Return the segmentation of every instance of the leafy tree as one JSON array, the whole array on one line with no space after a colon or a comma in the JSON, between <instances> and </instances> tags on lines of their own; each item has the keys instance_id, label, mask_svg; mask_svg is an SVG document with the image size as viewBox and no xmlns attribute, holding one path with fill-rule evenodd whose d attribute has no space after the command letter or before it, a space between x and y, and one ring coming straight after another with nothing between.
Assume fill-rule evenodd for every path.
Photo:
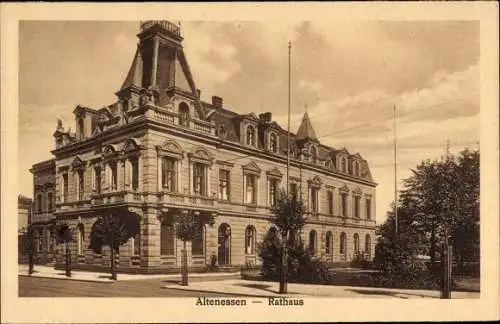
<instances>
[{"instance_id":1,"label":"leafy tree","mask_svg":"<svg viewBox=\"0 0 500 324\"><path fill-rule=\"evenodd\" d=\"M139 219L136 214L134 214L122 209L99 217L92 227L90 237L90 242L89 246L95 253L102 254L102 248L106 246L110 247L111 253L111 280L117 280L116 265L116 254L119 253L119 247L127 242L131 238L136 236L139 232L140 226Z\"/></svg>"},{"instance_id":2,"label":"leafy tree","mask_svg":"<svg viewBox=\"0 0 500 324\"><path fill-rule=\"evenodd\" d=\"M297 237L306 222L306 218L305 214L306 210L303 201L299 199L295 193L288 195L284 190L280 190L277 195L275 205L270 209L273 215L270 221L277 227L279 234L281 234L280 253L278 260L281 260L280 267L280 293L286 293L286 287L289 262L287 254L287 250L295 251L295 248L298 241Z\"/></svg>"},{"instance_id":3,"label":"leafy tree","mask_svg":"<svg viewBox=\"0 0 500 324\"><path fill-rule=\"evenodd\" d=\"M56 242L58 244L65 244L65 272L67 277L71 277L71 254L70 243L73 242L73 232L70 227L66 224L60 224L56 226L56 232L55 230Z\"/></svg>"},{"instance_id":4,"label":"leafy tree","mask_svg":"<svg viewBox=\"0 0 500 324\"><path fill-rule=\"evenodd\" d=\"M210 215L206 215L196 214L192 211L190 211L182 214L172 218L172 220L175 224L176 232L176 236L183 242L182 265L182 285L188 286L188 274L187 255L187 251L186 247L187 241L193 241L194 239L201 238L198 236L204 234L198 229L205 224L213 226L214 222L214 218Z\"/></svg>"},{"instance_id":5,"label":"leafy tree","mask_svg":"<svg viewBox=\"0 0 500 324\"><path fill-rule=\"evenodd\" d=\"M397 207L398 213L398 235L395 234L394 211L389 212L386 222L377 228L378 239L374 261L383 271L387 278L397 276L403 281L408 281L409 286L416 285L417 280L428 281L425 277L434 277L428 274L423 263L417 256L422 255L429 255L431 259L431 269L435 270L434 264L437 259L437 253L445 239L450 238L459 267L463 266L464 260L471 261L478 260L479 242L479 152L466 150L457 157L448 156L440 161L425 161L419 164L412 172L412 176L404 180L404 188L400 193Z\"/></svg>"}]
</instances>

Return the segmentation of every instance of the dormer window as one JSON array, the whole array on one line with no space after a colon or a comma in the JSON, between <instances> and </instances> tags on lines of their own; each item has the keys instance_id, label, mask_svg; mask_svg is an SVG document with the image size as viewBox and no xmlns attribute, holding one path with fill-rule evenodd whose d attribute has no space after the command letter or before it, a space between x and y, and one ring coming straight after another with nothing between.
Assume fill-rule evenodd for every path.
<instances>
[{"instance_id":1,"label":"dormer window","mask_svg":"<svg viewBox=\"0 0 500 324\"><path fill-rule=\"evenodd\" d=\"M359 162L355 161L354 162L354 174L355 176L359 176L360 174L360 169Z\"/></svg>"},{"instance_id":2,"label":"dormer window","mask_svg":"<svg viewBox=\"0 0 500 324\"><path fill-rule=\"evenodd\" d=\"M247 128L246 137L246 141L247 145L251 146L255 146L255 130L253 126L248 126Z\"/></svg>"},{"instance_id":3,"label":"dormer window","mask_svg":"<svg viewBox=\"0 0 500 324\"><path fill-rule=\"evenodd\" d=\"M84 122L83 117L79 117L78 120L78 138L81 139L79 140L84 139Z\"/></svg>"},{"instance_id":4,"label":"dormer window","mask_svg":"<svg viewBox=\"0 0 500 324\"><path fill-rule=\"evenodd\" d=\"M275 133L271 133L270 135L269 142L269 147L270 151L276 153L277 151L277 137Z\"/></svg>"},{"instance_id":5,"label":"dormer window","mask_svg":"<svg viewBox=\"0 0 500 324\"><path fill-rule=\"evenodd\" d=\"M317 151L316 147L312 146L311 146L310 150L311 156L311 161L312 163L316 163L317 161Z\"/></svg>"},{"instance_id":6,"label":"dormer window","mask_svg":"<svg viewBox=\"0 0 500 324\"><path fill-rule=\"evenodd\" d=\"M189 108L186 103L182 102L179 106L179 125L184 127L188 127L189 125Z\"/></svg>"}]
</instances>

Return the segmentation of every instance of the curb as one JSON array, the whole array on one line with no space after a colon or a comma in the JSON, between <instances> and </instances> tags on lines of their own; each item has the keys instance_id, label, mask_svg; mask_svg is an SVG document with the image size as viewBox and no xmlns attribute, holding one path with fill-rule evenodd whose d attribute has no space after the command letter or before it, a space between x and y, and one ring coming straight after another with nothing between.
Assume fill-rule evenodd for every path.
<instances>
[{"instance_id":1,"label":"curb","mask_svg":"<svg viewBox=\"0 0 500 324\"><path fill-rule=\"evenodd\" d=\"M91 279L85 279L70 277L71 278L65 277L53 277L37 275L22 274L18 274L18 276L36 278L41 278L59 280L75 281L86 282L104 283L106 284L113 283L120 280L113 281L113 280L106 281L103 280L103 281Z\"/></svg>"}]
</instances>

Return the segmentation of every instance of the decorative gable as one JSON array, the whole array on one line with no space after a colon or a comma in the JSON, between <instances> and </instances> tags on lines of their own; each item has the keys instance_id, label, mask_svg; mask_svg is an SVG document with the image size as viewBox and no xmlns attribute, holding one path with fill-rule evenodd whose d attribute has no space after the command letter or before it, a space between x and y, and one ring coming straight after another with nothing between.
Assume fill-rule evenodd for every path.
<instances>
[{"instance_id":1,"label":"decorative gable","mask_svg":"<svg viewBox=\"0 0 500 324\"><path fill-rule=\"evenodd\" d=\"M345 183L343 186L339 188L339 191L344 193L348 193L350 191L347 185Z\"/></svg>"},{"instance_id":2,"label":"decorative gable","mask_svg":"<svg viewBox=\"0 0 500 324\"><path fill-rule=\"evenodd\" d=\"M130 138L125 141L125 142L123 150L126 153L133 152L138 150L141 149L141 141L135 138Z\"/></svg>"},{"instance_id":3,"label":"decorative gable","mask_svg":"<svg viewBox=\"0 0 500 324\"><path fill-rule=\"evenodd\" d=\"M260 174L261 172L261 170L256 163L257 162L252 161L251 162L243 166L242 167L245 172L249 172L257 174Z\"/></svg>"}]
</instances>

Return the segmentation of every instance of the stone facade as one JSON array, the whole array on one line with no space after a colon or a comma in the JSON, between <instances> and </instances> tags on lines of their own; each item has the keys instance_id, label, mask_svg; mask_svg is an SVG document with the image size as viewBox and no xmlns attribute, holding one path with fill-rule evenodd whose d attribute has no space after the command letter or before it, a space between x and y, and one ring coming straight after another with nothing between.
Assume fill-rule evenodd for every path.
<instances>
[{"instance_id":1,"label":"stone facade","mask_svg":"<svg viewBox=\"0 0 500 324\"><path fill-rule=\"evenodd\" d=\"M297 134L289 134L273 121L271 113L240 115L224 107L222 98L214 96L211 103L201 101L182 48L179 27L164 21L150 21L142 24L137 52L125 81L117 94L118 102L100 109L78 106L74 111L77 126L75 133L65 130L60 120L54 134L56 147L52 152L54 187L48 186L42 193L54 192L55 210L51 215L57 223L65 223L74 229L75 239L71 247L76 266L109 265L109 250L105 250L102 256L94 254L88 247L88 238L92 225L98 217L123 207L140 218L140 234L120 247L118 259L122 270L154 272L176 269L181 265L182 242L174 237L169 217L193 213L202 219L206 216L214 217L214 225L202 224L201 242L187 242L188 260L191 267L204 267L215 254L220 266L239 266L259 263L256 246L264 237L271 226L269 221L274 188L286 188L288 138L290 138L290 159L289 176L290 190L298 190L309 208L308 221L301 235L307 245L314 229L316 235L312 248L317 256L337 262L346 262L363 252L372 258L375 242L375 186L367 162L358 154L350 154L347 150L328 147L318 142L307 113ZM42 177L43 169L33 166L35 177ZM58 248L59 261L63 261L63 251ZM341 252L342 232L346 238ZM35 187L35 199L42 189ZM359 249L354 248L357 234Z\"/></svg>"}]
</instances>

